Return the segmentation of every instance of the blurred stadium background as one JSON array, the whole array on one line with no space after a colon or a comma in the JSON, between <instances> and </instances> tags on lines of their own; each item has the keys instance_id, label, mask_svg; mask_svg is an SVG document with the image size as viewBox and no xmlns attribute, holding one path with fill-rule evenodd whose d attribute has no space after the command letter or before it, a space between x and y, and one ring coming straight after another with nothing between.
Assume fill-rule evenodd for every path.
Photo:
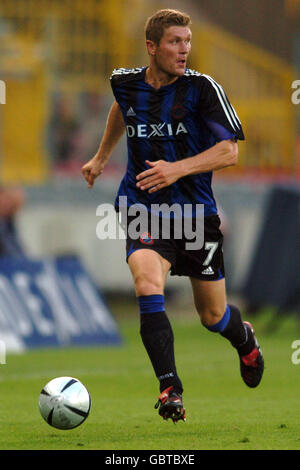
<instances>
[{"instance_id":1,"label":"blurred stadium background","mask_svg":"<svg viewBox=\"0 0 300 470\"><path fill-rule=\"evenodd\" d=\"M102 203L113 203L117 188L126 166L126 141L121 141L103 175L92 191L87 189L79 169L96 151L103 131L108 110L113 99L109 79L113 68L147 65L143 29L145 19L159 8L169 7L182 9L192 15L193 44L189 67L213 76L223 86L240 117L246 134L246 142L240 144L240 159L237 167L216 173L214 179L215 192L224 218L226 263L229 295L241 297L253 312L269 304L277 310L300 311L299 290L299 264L300 106L292 103L292 83L300 77L300 0L215 0L187 1L122 0L0 0L0 78L6 84L6 104L0 104L0 126L1 183L2 187L19 187L24 191L25 203L15 216L16 229L26 255L33 261L72 255L78 257L98 288L109 299L134 295L130 274L125 261L124 241L98 240L96 236L96 207ZM188 306L192 297L188 282L179 278L168 280L168 292ZM4 266L0 275L7 275Z\"/></svg>"}]
</instances>

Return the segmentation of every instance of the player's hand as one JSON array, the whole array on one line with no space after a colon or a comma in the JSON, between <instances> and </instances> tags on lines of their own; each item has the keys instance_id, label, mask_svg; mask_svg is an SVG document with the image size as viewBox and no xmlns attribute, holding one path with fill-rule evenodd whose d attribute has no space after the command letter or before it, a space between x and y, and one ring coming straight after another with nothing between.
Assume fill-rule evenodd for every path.
<instances>
[{"instance_id":1,"label":"player's hand","mask_svg":"<svg viewBox=\"0 0 300 470\"><path fill-rule=\"evenodd\" d=\"M96 154L92 159L83 166L81 170L84 177L88 184L88 188L92 188L95 180L102 173L104 168L104 164L99 158Z\"/></svg>"},{"instance_id":2,"label":"player's hand","mask_svg":"<svg viewBox=\"0 0 300 470\"><path fill-rule=\"evenodd\" d=\"M178 180L179 178L183 176L183 170L182 165L180 161L176 162L167 162L163 160L160 160L153 162L146 160L146 164L151 167L150 169L145 171L141 173L136 176L137 182L136 186L142 190L148 190L149 194L155 192L172 184Z\"/></svg>"}]
</instances>

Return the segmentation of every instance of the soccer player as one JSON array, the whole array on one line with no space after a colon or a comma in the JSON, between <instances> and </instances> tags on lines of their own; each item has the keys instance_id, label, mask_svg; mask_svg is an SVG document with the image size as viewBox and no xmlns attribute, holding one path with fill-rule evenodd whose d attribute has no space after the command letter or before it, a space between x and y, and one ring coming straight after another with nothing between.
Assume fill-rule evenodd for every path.
<instances>
[{"instance_id":1,"label":"soccer player","mask_svg":"<svg viewBox=\"0 0 300 470\"><path fill-rule=\"evenodd\" d=\"M183 386L176 368L174 353L174 340L172 328L165 311L164 290L167 274L188 276L191 282L195 305L203 325L212 332L218 333L228 340L238 352L241 376L248 387L257 387L262 377L265 363L251 324L242 320L238 307L227 303L220 222L211 186L212 172L236 164L238 157L238 140L244 140L243 130L238 117L221 86L211 77L187 68L187 59L191 49L190 17L181 11L165 9L157 12L147 20L145 28L149 65L132 69L115 69L112 74L111 84L115 99L109 112L105 131L96 155L81 170L90 188L97 177L102 173L116 144L123 133L127 132L128 162L127 171L120 185L115 207L119 209L119 196L126 196L129 207L137 203L143 204L151 215L154 204L178 204L183 208L187 203L192 209L193 223L197 215L198 204L204 205L204 243L201 248L187 249L185 236L178 240L174 235L167 240L160 234L159 238L151 236L151 225L149 232L138 238L131 236L129 232L127 238L127 259L133 278L140 311L140 334L159 382L160 392L156 406L164 419L185 420L185 411L182 400Z\"/></svg>"}]
</instances>

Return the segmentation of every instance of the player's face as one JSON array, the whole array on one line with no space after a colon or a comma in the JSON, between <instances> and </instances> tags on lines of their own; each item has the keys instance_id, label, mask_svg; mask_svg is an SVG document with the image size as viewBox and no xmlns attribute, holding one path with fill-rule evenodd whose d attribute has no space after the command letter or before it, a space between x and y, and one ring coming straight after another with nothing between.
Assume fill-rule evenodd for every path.
<instances>
[{"instance_id":1,"label":"player's face","mask_svg":"<svg viewBox=\"0 0 300 470\"><path fill-rule=\"evenodd\" d=\"M170 75L176 76L180 76L184 74L186 67L186 63L191 47L191 31L189 27L176 26L172 26L165 29L164 34L160 41L159 45L155 47L155 53L153 56L157 66L160 70Z\"/></svg>"}]
</instances>

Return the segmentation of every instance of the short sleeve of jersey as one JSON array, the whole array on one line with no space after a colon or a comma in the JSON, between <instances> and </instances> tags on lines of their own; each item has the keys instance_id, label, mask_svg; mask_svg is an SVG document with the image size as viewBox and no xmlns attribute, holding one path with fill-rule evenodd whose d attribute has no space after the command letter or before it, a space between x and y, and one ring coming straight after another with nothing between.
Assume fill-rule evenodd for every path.
<instances>
[{"instance_id":1,"label":"short sleeve of jersey","mask_svg":"<svg viewBox=\"0 0 300 470\"><path fill-rule=\"evenodd\" d=\"M143 69L142 67L135 67L137 68L130 69L124 68L114 69L110 78L111 87L115 98L117 102L119 102L121 90L124 86L126 87L129 82L136 80L139 76Z\"/></svg>"},{"instance_id":2,"label":"short sleeve of jersey","mask_svg":"<svg viewBox=\"0 0 300 470\"><path fill-rule=\"evenodd\" d=\"M119 97L118 88L120 80L119 79L118 75L114 71L111 77L110 78L110 82L113 93L116 100L118 103Z\"/></svg>"},{"instance_id":3,"label":"short sleeve of jersey","mask_svg":"<svg viewBox=\"0 0 300 470\"><path fill-rule=\"evenodd\" d=\"M207 75L201 75L200 79L199 100L199 111L202 117L217 139L218 140L223 140L226 138L231 138L237 140L243 140L245 139L241 123L233 107L229 101L222 87L209 76Z\"/></svg>"}]
</instances>

